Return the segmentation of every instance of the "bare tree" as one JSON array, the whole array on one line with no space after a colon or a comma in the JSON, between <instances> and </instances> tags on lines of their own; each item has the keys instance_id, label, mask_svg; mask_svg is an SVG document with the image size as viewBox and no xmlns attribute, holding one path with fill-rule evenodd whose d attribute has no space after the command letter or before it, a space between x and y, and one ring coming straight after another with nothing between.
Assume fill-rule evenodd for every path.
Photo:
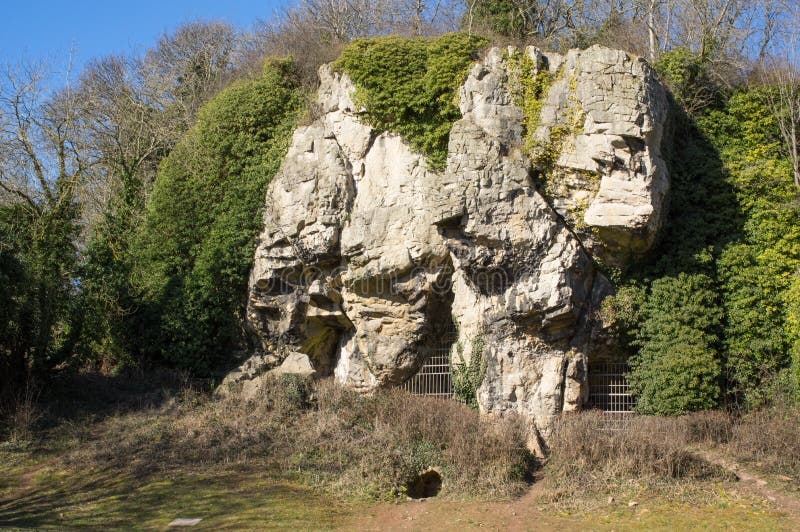
<instances>
[{"instance_id":1,"label":"bare tree","mask_svg":"<svg viewBox=\"0 0 800 532\"><path fill-rule=\"evenodd\" d=\"M220 89L227 80L226 75L235 65L238 59L238 35L230 25L220 22L193 21L182 26L172 33L162 35L154 48L148 51L138 62L138 68L144 90L154 97L157 104L168 103L177 107L177 111L183 116L187 124L191 124L198 109L209 97Z\"/></svg>"},{"instance_id":2,"label":"bare tree","mask_svg":"<svg viewBox=\"0 0 800 532\"><path fill-rule=\"evenodd\" d=\"M794 186L800 191L800 54L799 46L800 36L800 7L792 3L784 4L786 18L783 32L775 47L773 55L762 59L762 82L766 85L762 91L766 102L776 118L786 152L792 164Z\"/></svg>"},{"instance_id":3,"label":"bare tree","mask_svg":"<svg viewBox=\"0 0 800 532\"><path fill-rule=\"evenodd\" d=\"M78 103L70 84L55 93L51 91L48 82L51 73L44 64L25 63L5 67L0 80L0 189L24 202L37 216L48 210L58 209L74 201L77 188L95 162L87 145L86 133L79 125Z\"/></svg>"},{"instance_id":4,"label":"bare tree","mask_svg":"<svg viewBox=\"0 0 800 532\"><path fill-rule=\"evenodd\" d=\"M125 186L138 188L142 202L155 177L158 162L175 144L192 124L200 107L229 81L230 73L242 63L244 56L243 38L228 25L217 22L190 22L170 34L163 35L155 47L140 57L120 55L109 56L92 61L84 68L74 89L75 98L79 105L78 121L86 137L85 150L96 162L80 186L79 193L85 225L90 228L105 210L108 200Z\"/></svg>"},{"instance_id":5,"label":"bare tree","mask_svg":"<svg viewBox=\"0 0 800 532\"><path fill-rule=\"evenodd\" d=\"M269 21L262 21L256 39L258 52L254 54L262 57L266 55L291 55L298 64L305 83L312 86L316 80L316 71L320 64L335 60L344 45L354 39L391 34L419 36L434 35L459 29L463 19L463 0L299 0L289 8L278 14Z\"/></svg>"}]
</instances>

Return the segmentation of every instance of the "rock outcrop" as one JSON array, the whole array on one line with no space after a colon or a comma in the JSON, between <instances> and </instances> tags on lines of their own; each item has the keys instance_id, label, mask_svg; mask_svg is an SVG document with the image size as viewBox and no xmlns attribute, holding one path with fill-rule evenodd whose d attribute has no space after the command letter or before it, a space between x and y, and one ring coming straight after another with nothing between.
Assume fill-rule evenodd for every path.
<instances>
[{"instance_id":1,"label":"rock outcrop","mask_svg":"<svg viewBox=\"0 0 800 532\"><path fill-rule=\"evenodd\" d=\"M544 190L554 207L567 221L593 256L613 265L622 265L632 257L648 250L653 244L666 212L664 204L669 185L666 167L660 152L663 130L668 108L666 94L646 62L620 51L595 46L585 50L571 50L563 57L556 54L542 55L529 48L529 54L537 63L538 68L548 68L554 79L542 107L540 123L534 134L538 144L556 150L556 160L546 179Z\"/></svg>"},{"instance_id":2,"label":"rock outcrop","mask_svg":"<svg viewBox=\"0 0 800 532\"><path fill-rule=\"evenodd\" d=\"M554 415L580 407L586 396L586 381L593 313L611 289L592 259L621 264L652 246L661 223L669 180L658 151L667 107L665 93L643 60L598 46L560 56L529 49L492 49L471 70L459 93L461 118L451 129L446 169L437 172L397 134L376 131L360 119L363 112L352 100L354 88L347 76L322 66L318 119L296 131L288 152L267 193L264 221L250 281L248 321L258 342L258 354L227 381L248 380L287 361L307 358L317 375L334 375L339 383L364 391L403 383L422 367L426 347L436 343L449 328L458 331L451 350L458 363L481 366L483 378L476 394L482 413L518 412L530 418L536 428L534 445L546 441ZM558 130L558 155L546 177L526 148L522 109L509 87L511 54L527 54L537 69L549 69L553 80L542 106L540 124L533 136L552 148Z\"/></svg>"}]
</instances>

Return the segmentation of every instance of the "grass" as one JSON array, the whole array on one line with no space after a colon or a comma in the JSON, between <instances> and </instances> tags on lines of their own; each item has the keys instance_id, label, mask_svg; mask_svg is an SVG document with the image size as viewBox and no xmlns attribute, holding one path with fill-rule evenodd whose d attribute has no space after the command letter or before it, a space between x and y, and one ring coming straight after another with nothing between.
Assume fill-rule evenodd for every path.
<instances>
[{"instance_id":1,"label":"grass","mask_svg":"<svg viewBox=\"0 0 800 532\"><path fill-rule=\"evenodd\" d=\"M262 469L251 466L243 469L234 467L207 467L197 471L177 469L141 476L111 468L96 470L81 470L46 465L22 477L16 472L18 487L0 503L0 527L53 528L162 529L174 519L180 517L201 517L203 529L236 528L278 528L325 529L337 526L351 511L348 504L286 479L272 477Z\"/></svg>"},{"instance_id":2,"label":"grass","mask_svg":"<svg viewBox=\"0 0 800 532\"><path fill-rule=\"evenodd\" d=\"M711 504L696 504L674 500L663 497L643 497L637 507L617 506L607 511L595 511L590 514L582 514L581 520L587 528L602 530L687 530L692 529L721 530L792 530L792 524L784 519L782 515L765 503L733 494L720 488L714 493Z\"/></svg>"},{"instance_id":3,"label":"grass","mask_svg":"<svg viewBox=\"0 0 800 532\"><path fill-rule=\"evenodd\" d=\"M569 510L526 500L499 502L483 499L463 501L434 500L423 503L379 504L333 496L292 479L275 475L266 464L222 465L164 470L141 476L115 468L84 470L65 467L51 456L37 461L30 451L11 450L8 446L0 450L0 464L5 480L14 477L16 488L0 496L0 527L41 528L163 529L176 517L201 517L200 530L237 529L363 529L404 521L414 528L504 528L522 518L527 525L593 530L670 529L747 530L791 530L792 523L766 503L737 494L731 484L709 483L702 488L702 500L697 499L699 490L690 497L667 497L660 493L642 489L617 494L617 502L590 510ZM628 500L639 501L634 509L627 506ZM20 463L20 458L26 465L7 468L13 463ZM424 509L410 519L405 514Z\"/></svg>"},{"instance_id":4,"label":"grass","mask_svg":"<svg viewBox=\"0 0 800 532\"><path fill-rule=\"evenodd\" d=\"M504 528L530 522L549 527L597 529L676 528L779 530L797 526L768 503L742 492L729 476L692 455L689 447L734 436L725 414L708 414L676 419L644 419L635 436L598 432L591 413L565 417L553 441L568 444L555 447L531 493L517 498L529 485L524 478L533 465L514 443L524 441L524 427L517 419L499 424L485 422L473 410L454 403L411 397L397 390L366 398L335 387L330 382L268 381L253 404L234 397L214 399L184 379L168 376L136 378L81 376L54 382L46 388L31 440L0 443L0 527L43 528L164 529L175 517L202 518L200 529L306 529L402 527L447 529L484 526ZM408 475L435 464L445 478L440 496L425 502L401 504Z\"/></svg>"}]
</instances>

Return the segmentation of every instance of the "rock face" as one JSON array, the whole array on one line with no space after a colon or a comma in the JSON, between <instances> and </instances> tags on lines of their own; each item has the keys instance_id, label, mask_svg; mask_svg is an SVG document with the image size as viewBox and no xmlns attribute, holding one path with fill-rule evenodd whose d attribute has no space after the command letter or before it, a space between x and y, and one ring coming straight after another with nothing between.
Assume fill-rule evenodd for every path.
<instances>
[{"instance_id":1,"label":"rock face","mask_svg":"<svg viewBox=\"0 0 800 532\"><path fill-rule=\"evenodd\" d=\"M291 359L294 365L305 356L318 376L333 375L341 384L363 391L402 383L422 367L427 346L435 344L446 330L455 328L458 337L451 350L455 362L482 368L483 379L476 392L481 412L495 414L518 412L533 421L533 445L545 444L555 415L579 408L585 399L592 316L611 286L594 266L592 255L619 265L652 245L661 223L669 180L658 152L667 108L665 94L645 62L622 52L595 47L558 56L537 50L493 49L471 70L459 93L461 116L451 130L446 169L437 172L397 134L376 131L358 118L362 113L350 97L355 89L347 77L323 66L320 71L319 118L296 131L286 157L267 194L264 221L250 281L247 319L257 341L258 354L227 380L249 380ZM536 161L524 148L523 112L509 87L509 56L525 53L539 69L549 69L554 80L543 102L539 127L533 134L544 146L559 131L557 159L543 184ZM565 122L581 122L563 134Z\"/></svg>"},{"instance_id":2,"label":"rock face","mask_svg":"<svg viewBox=\"0 0 800 532\"><path fill-rule=\"evenodd\" d=\"M660 152L663 130L668 108L666 94L645 61L620 51L595 46L583 51L571 50L563 57L556 54L543 55L533 48L527 51L539 68L549 68L554 80L542 107L540 124L534 134L539 144L556 148L557 158L544 188L554 207L569 223L590 253L609 264L622 265L635 255L645 252L652 246L666 212L664 203L669 185L666 167Z\"/></svg>"}]
</instances>

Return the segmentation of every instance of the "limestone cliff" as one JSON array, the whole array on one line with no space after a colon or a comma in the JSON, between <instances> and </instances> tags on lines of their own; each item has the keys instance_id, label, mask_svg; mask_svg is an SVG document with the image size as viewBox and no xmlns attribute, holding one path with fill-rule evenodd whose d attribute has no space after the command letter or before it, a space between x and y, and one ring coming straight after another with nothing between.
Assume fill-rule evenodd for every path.
<instances>
[{"instance_id":1,"label":"limestone cliff","mask_svg":"<svg viewBox=\"0 0 800 532\"><path fill-rule=\"evenodd\" d=\"M644 60L598 46L560 56L529 49L492 49L471 70L459 93L461 118L451 129L446 168L437 172L397 134L376 131L359 118L363 112L352 100L354 88L347 76L326 67L320 69L319 117L296 131L279 173L270 185L250 283L248 319L260 352L227 379L229 383L249 379L282 364L296 364L306 356L317 375L334 375L339 383L364 391L403 383L423 365L425 348L453 326L459 336L452 348L464 362L477 355L485 371L476 396L483 413L519 412L532 420L538 437L546 440L554 415L580 407L585 398L593 312L611 288L592 260L619 265L652 246L663 217L669 180L659 151L667 107L665 93ZM513 88L515 76L510 58L526 53L536 73L548 70L550 82L535 131L525 131L523 110ZM531 140L556 152L547 169L529 145Z\"/></svg>"}]
</instances>

